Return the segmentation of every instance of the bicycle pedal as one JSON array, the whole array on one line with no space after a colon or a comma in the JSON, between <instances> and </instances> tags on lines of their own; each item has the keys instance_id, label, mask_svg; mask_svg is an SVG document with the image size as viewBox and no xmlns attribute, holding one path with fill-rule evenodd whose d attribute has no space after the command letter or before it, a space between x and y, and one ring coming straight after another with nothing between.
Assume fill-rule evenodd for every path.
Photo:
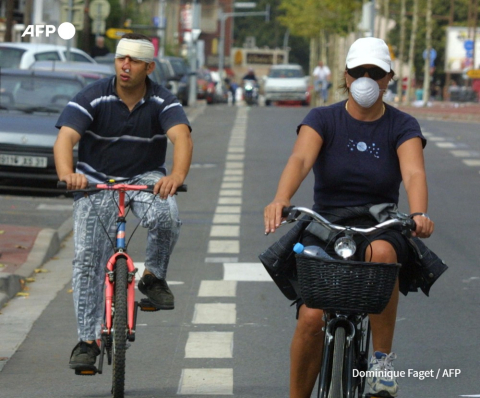
<instances>
[{"instance_id":1,"label":"bicycle pedal","mask_svg":"<svg viewBox=\"0 0 480 398\"><path fill-rule=\"evenodd\" d=\"M141 310L145 312L153 312L161 310L163 308L160 308L149 300L147 299L141 299L141 300L138 304Z\"/></svg>"},{"instance_id":2,"label":"bicycle pedal","mask_svg":"<svg viewBox=\"0 0 480 398\"><path fill-rule=\"evenodd\" d=\"M75 373L76 375L87 376L93 376L100 372L98 370L94 365L88 366L90 365L86 365L82 366L75 368Z\"/></svg>"}]
</instances>

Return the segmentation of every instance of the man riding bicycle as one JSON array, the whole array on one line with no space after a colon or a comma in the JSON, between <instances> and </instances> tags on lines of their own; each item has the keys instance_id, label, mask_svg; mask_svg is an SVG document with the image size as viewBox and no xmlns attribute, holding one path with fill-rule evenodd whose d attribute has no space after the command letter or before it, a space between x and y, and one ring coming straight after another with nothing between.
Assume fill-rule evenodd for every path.
<instances>
[{"instance_id":1,"label":"man riding bicycle","mask_svg":"<svg viewBox=\"0 0 480 398\"><path fill-rule=\"evenodd\" d=\"M181 224L174 195L178 187L183 184L190 167L192 155L191 127L184 111L177 99L166 89L150 80L148 76L154 69L154 47L149 37L139 34L125 34L118 43L115 56L115 76L102 79L86 87L70 101L59 117L56 127L60 129L54 148L55 163L59 179L66 182L68 190L84 189L88 182L99 183L112 179L129 184L154 185L154 194L159 196L159 201L149 193L137 193L129 198L132 211L137 217L142 217L142 226L148 228L148 237L145 261L145 271L138 285L139 289L159 309L174 309L174 297L165 280L170 256L178 237ZM112 202L112 193L107 190L89 195L76 195L73 209L75 250L73 262L73 294L77 320L79 341L72 352L69 365L73 369L87 365L94 365L100 352L95 340L100 338L104 307L102 302L106 262L113 251L106 233L115 234L116 207ZM174 145L172 170L169 175L164 165L168 138ZM74 171L73 158L73 148L78 142L78 162Z\"/></svg>"},{"instance_id":2,"label":"man riding bicycle","mask_svg":"<svg viewBox=\"0 0 480 398\"><path fill-rule=\"evenodd\" d=\"M265 233L272 233L281 225L283 208L290 206L290 200L313 167L315 177L313 210L323 215L330 221L341 225L370 226L378 224L372 215L372 206L389 204L396 208L399 198L399 188L402 180L406 190L411 215L416 224L415 237L427 238L433 233L434 224L427 215L428 197L423 151L426 141L421 132L418 122L412 117L384 103L381 95L394 75L388 48L383 40L371 37L359 39L352 44L347 55L343 87L349 98L333 105L312 109L297 129L297 138L293 151L281 176L275 198L264 210ZM297 304L297 325L291 346L290 398L310 398L321 365L321 356L324 340L322 310L305 307L299 298ZM379 372L393 370L392 361L397 356L391 352L395 325L400 286L404 286L402 272L386 309L380 314L370 316L374 353L370 360L369 371L378 372L378 377L368 377L369 394L384 397L396 397L399 385L391 372ZM406 264L410 259L411 250L402 231L387 230L380 232L361 248L359 261ZM327 249L326 244L307 227L300 238L304 246L315 245Z\"/></svg>"}]
</instances>

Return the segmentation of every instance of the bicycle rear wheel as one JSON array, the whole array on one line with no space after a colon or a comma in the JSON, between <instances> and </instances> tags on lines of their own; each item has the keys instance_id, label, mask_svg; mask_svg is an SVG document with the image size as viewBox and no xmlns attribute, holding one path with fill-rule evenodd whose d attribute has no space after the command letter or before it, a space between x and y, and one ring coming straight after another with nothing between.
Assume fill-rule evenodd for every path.
<instances>
[{"instance_id":1,"label":"bicycle rear wheel","mask_svg":"<svg viewBox=\"0 0 480 398\"><path fill-rule=\"evenodd\" d=\"M328 393L328 398L344 398L344 379L343 375L344 367L344 358L346 338L346 331L342 326L338 326L335 330L334 346L332 364L332 369L329 392Z\"/></svg>"},{"instance_id":2,"label":"bicycle rear wheel","mask_svg":"<svg viewBox=\"0 0 480 398\"><path fill-rule=\"evenodd\" d=\"M112 394L114 398L124 398L125 375L127 332L127 297L128 269L126 259L122 258L118 258L115 265L115 289L112 338L113 336L113 360L112 383Z\"/></svg>"}]
</instances>

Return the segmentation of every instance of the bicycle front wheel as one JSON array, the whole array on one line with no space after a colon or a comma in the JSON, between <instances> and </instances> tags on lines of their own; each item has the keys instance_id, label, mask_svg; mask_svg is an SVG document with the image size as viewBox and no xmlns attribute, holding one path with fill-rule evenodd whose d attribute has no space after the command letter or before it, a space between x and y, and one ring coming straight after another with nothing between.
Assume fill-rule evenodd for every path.
<instances>
[{"instance_id":1,"label":"bicycle front wheel","mask_svg":"<svg viewBox=\"0 0 480 398\"><path fill-rule=\"evenodd\" d=\"M115 265L115 290L113 320L113 329L112 333L113 341L113 361L112 384L112 393L114 398L124 398L125 372L126 359L127 327L127 296L128 274L128 269L126 259L122 258L118 258Z\"/></svg>"},{"instance_id":2,"label":"bicycle front wheel","mask_svg":"<svg viewBox=\"0 0 480 398\"><path fill-rule=\"evenodd\" d=\"M343 385L344 355L345 351L346 335L345 329L341 326L340 326L335 329L334 347L333 353L332 368L330 386L328 394L328 398L344 398Z\"/></svg>"}]
</instances>

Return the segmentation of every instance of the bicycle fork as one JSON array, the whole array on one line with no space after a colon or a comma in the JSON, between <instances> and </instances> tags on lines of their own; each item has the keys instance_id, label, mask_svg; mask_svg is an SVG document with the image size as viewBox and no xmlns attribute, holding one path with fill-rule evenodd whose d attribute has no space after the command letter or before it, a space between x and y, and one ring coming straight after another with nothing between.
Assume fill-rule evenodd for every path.
<instances>
[{"instance_id":1,"label":"bicycle fork","mask_svg":"<svg viewBox=\"0 0 480 398\"><path fill-rule=\"evenodd\" d=\"M318 390L317 398L354 398L354 386L356 382L353 376L353 369L356 356L356 341L355 337L357 332L354 324L347 316L341 315L337 315L337 317L329 320L325 319L325 341L322 361L322 365L319 377ZM341 364L334 365L334 347L343 346L343 359ZM342 336L343 341L335 343L335 339L337 328L342 328L346 331ZM341 379L333 381L333 366L340 366ZM332 382L339 382L342 384L333 389ZM337 394L341 396L332 396Z\"/></svg>"},{"instance_id":2,"label":"bicycle fork","mask_svg":"<svg viewBox=\"0 0 480 398\"><path fill-rule=\"evenodd\" d=\"M135 335L138 303L135 300L135 274L137 270L134 266L132 259L124 252L120 251L112 256L107 263L105 281L105 323L102 328L101 352L97 372L101 374L103 370L103 361L106 350L108 363L111 366L112 358L111 352L112 348L112 339L111 335L112 331L113 319L115 315L115 265L119 257L124 258L127 264L128 272L127 301L127 338L129 342L135 341Z\"/></svg>"}]
</instances>

